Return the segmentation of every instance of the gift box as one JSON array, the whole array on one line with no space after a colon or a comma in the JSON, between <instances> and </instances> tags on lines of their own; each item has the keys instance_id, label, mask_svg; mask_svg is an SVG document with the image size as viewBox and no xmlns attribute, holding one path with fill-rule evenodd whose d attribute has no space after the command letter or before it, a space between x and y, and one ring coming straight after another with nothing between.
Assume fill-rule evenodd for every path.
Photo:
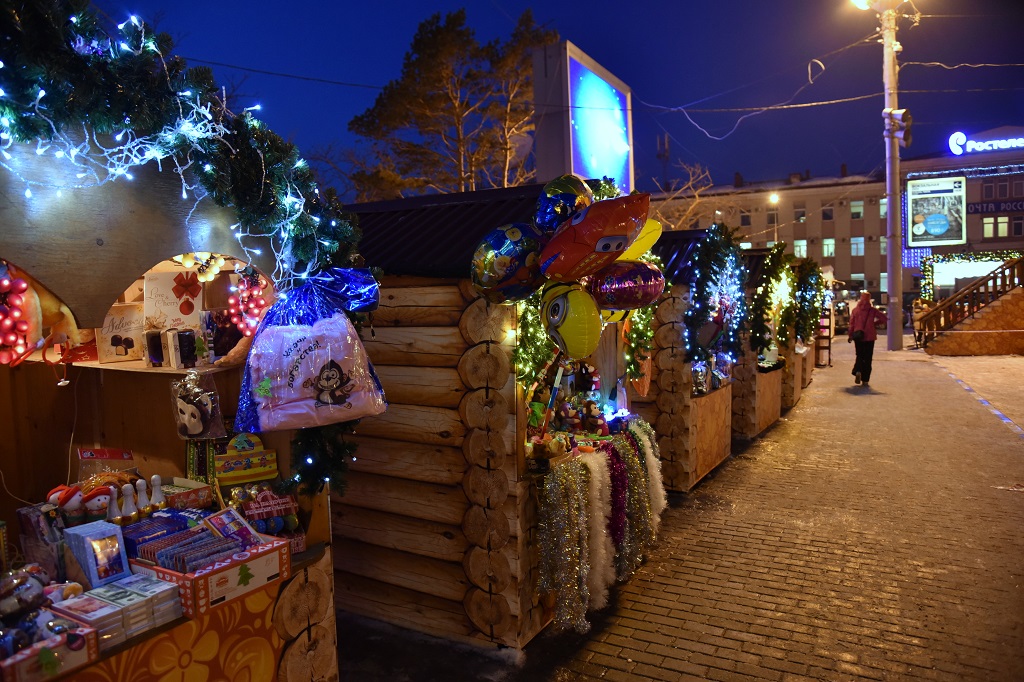
<instances>
[{"instance_id":1,"label":"gift box","mask_svg":"<svg viewBox=\"0 0 1024 682\"><path fill-rule=\"evenodd\" d=\"M201 328L200 313L202 309L202 287L195 272L180 269L172 271L151 271L146 274L144 280L144 329L149 330L162 330L170 328L186 328L197 330Z\"/></svg>"},{"instance_id":2,"label":"gift box","mask_svg":"<svg viewBox=\"0 0 1024 682\"><path fill-rule=\"evenodd\" d=\"M183 613L191 618L203 615L216 606L244 596L275 582L288 579L291 574L291 557L288 541L263 535L262 543L235 554L228 559L191 573L182 573L161 567L136 559L129 560L134 573L147 575L178 584Z\"/></svg>"},{"instance_id":3,"label":"gift box","mask_svg":"<svg viewBox=\"0 0 1024 682\"><path fill-rule=\"evenodd\" d=\"M168 504L168 508L181 509L203 509L209 507L213 500L213 493L211 487L207 484L175 476L170 483L164 483L161 487Z\"/></svg>"},{"instance_id":4,"label":"gift box","mask_svg":"<svg viewBox=\"0 0 1024 682\"><path fill-rule=\"evenodd\" d=\"M100 363L108 363L143 359L144 347L144 304L140 303L113 304L106 316L102 327L96 330L98 359Z\"/></svg>"}]
</instances>

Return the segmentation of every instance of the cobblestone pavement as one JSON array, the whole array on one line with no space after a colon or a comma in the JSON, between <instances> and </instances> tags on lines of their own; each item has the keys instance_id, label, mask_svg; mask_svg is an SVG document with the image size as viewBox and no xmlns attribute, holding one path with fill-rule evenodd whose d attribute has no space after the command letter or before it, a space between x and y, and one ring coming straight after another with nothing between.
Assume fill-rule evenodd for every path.
<instances>
[{"instance_id":1,"label":"cobblestone pavement","mask_svg":"<svg viewBox=\"0 0 1024 682\"><path fill-rule=\"evenodd\" d=\"M543 632L521 655L490 655L339 613L339 655L343 680L486 680L506 682L588 680L879 680L1024 681L1024 489L1024 456L1020 417L1024 399L1024 358L931 358L918 351L877 351L870 389L851 383L852 349L839 343L833 347L833 368L817 369L799 404L768 432L739 450L691 493L675 497L663 518L659 545L630 583L619 586L608 609L594 616L589 634Z\"/></svg>"}]
</instances>

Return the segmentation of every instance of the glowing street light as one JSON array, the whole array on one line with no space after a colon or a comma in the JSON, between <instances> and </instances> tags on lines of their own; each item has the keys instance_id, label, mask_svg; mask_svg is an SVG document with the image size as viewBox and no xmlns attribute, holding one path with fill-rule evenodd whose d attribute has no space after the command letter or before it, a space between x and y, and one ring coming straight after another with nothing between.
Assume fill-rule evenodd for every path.
<instances>
[{"instance_id":1,"label":"glowing street light","mask_svg":"<svg viewBox=\"0 0 1024 682\"><path fill-rule=\"evenodd\" d=\"M887 342L888 350L899 350L903 349L902 326L903 272L902 267L903 240L899 161L899 146L909 144L909 129L911 118L907 112L898 108L897 99L898 85L896 55L902 48L896 40L898 9L907 0L850 0L860 10L874 10L879 17L883 48L883 75L885 106L882 114L885 122L884 133L886 144L887 251L888 293L888 309Z\"/></svg>"},{"instance_id":2,"label":"glowing street light","mask_svg":"<svg viewBox=\"0 0 1024 682\"><path fill-rule=\"evenodd\" d=\"M769 197L769 202L773 209L773 210L777 208L780 198L778 193L772 192ZM778 217L776 213L775 218L773 238L773 242L777 243L778 239L777 235L778 229Z\"/></svg>"}]
</instances>

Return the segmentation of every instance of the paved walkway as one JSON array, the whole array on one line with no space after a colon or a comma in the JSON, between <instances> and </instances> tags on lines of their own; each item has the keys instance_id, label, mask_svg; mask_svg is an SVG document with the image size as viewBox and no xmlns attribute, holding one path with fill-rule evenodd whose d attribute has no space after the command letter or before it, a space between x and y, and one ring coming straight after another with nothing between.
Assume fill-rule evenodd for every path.
<instances>
[{"instance_id":1,"label":"paved walkway","mask_svg":"<svg viewBox=\"0 0 1024 682\"><path fill-rule=\"evenodd\" d=\"M663 517L660 544L633 580L617 589L610 608L594 617L589 635L544 633L529 645L520 660L487 655L339 613L339 651L343 681L491 680L508 682L582 680L928 680L1021 682L1024 672L1024 489L1024 455L1024 357L931 359L920 351L877 351L870 389L852 385L852 347L836 344L831 368L817 370L800 403L769 431L726 462L690 494L676 498Z\"/></svg>"}]
</instances>

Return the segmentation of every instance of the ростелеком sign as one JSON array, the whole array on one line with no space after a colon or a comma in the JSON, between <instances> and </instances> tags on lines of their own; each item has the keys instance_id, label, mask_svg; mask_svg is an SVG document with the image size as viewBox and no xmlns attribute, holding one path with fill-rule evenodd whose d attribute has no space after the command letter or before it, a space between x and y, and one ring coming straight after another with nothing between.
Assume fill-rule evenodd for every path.
<instances>
[{"instance_id":1,"label":"\u0440\u043e\u0441\u0442\u0435\u043b\u0435\u043a\u043e\u043c sign","mask_svg":"<svg viewBox=\"0 0 1024 682\"><path fill-rule=\"evenodd\" d=\"M957 131L950 135L948 145L952 153L957 156L969 153L995 151L1018 148L1024 148L1024 137L987 140L981 141L968 139L965 133Z\"/></svg>"}]
</instances>

